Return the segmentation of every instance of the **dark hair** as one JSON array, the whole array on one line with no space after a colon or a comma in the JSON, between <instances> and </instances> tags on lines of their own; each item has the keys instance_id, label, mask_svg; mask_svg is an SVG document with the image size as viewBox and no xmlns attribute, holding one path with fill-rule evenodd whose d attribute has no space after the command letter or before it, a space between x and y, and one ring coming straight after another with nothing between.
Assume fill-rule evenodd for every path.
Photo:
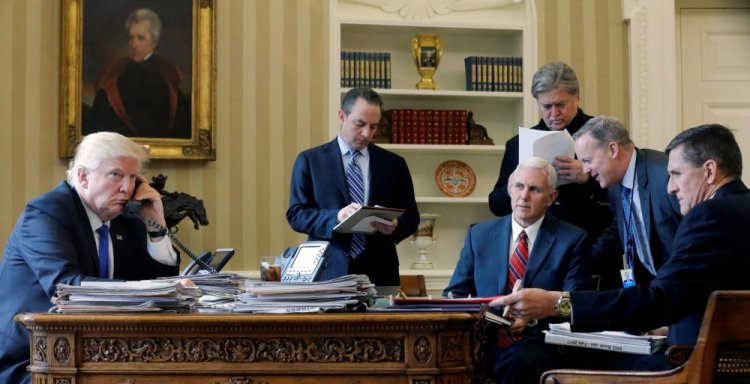
<instances>
[{"instance_id":1,"label":"dark hair","mask_svg":"<svg viewBox=\"0 0 750 384\"><path fill-rule=\"evenodd\" d=\"M567 64L563 62L553 62L540 67L533 76L531 89L532 95L536 100L539 94L548 92L555 89L559 89L571 95L576 96L579 94L579 84L574 70Z\"/></svg>"},{"instance_id":2,"label":"dark hair","mask_svg":"<svg viewBox=\"0 0 750 384\"><path fill-rule=\"evenodd\" d=\"M716 161L719 168L732 177L740 178L742 174L742 155L738 144L730 129L720 124L706 124L688 129L680 133L670 141L665 150L667 155L676 148L682 147L682 157L692 165L697 167L712 159Z\"/></svg>"},{"instance_id":3,"label":"dark hair","mask_svg":"<svg viewBox=\"0 0 750 384\"><path fill-rule=\"evenodd\" d=\"M357 100L360 98L364 99L368 104L372 105L376 105L382 110L383 103L381 98L378 93L369 88L353 88L347 92L342 101L341 110L348 116L350 113Z\"/></svg>"},{"instance_id":4,"label":"dark hair","mask_svg":"<svg viewBox=\"0 0 750 384\"><path fill-rule=\"evenodd\" d=\"M614 142L623 147L629 146L633 144L628 132L620 121L613 117L607 116L596 116L588 121L572 135L573 139L577 140L585 134L589 134L598 144L601 147L607 146L607 143Z\"/></svg>"}]
</instances>

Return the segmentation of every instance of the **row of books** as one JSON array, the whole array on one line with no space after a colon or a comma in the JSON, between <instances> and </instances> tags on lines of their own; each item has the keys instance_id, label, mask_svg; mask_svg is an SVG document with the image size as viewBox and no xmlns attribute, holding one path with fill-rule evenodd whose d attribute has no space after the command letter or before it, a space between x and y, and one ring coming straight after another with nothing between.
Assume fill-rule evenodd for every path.
<instances>
[{"instance_id":1,"label":"row of books","mask_svg":"<svg viewBox=\"0 0 750 384\"><path fill-rule=\"evenodd\" d=\"M391 88L391 58L390 53L384 52L355 52L341 51L341 87L365 87L386 89Z\"/></svg>"},{"instance_id":2,"label":"row of books","mask_svg":"<svg viewBox=\"0 0 750 384\"><path fill-rule=\"evenodd\" d=\"M397 144L467 144L467 110L434 110L412 109L394 109L389 111L390 117L390 143Z\"/></svg>"},{"instance_id":3,"label":"row of books","mask_svg":"<svg viewBox=\"0 0 750 384\"><path fill-rule=\"evenodd\" d=\"M466 76L466 91L522 92L522 57L491 57L469 56L464 59Z\"/></svg>"}]
</instances>

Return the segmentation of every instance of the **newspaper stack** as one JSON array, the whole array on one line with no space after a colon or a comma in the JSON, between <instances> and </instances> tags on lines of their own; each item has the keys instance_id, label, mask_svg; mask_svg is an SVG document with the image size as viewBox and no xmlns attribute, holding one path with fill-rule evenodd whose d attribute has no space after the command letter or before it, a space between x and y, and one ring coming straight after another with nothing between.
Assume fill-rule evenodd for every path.
<instances>
[{"instance_id":1,"label":"newspaper stack","mask_svg":"<svg viewBox=\"0 0 750 384\"><path fill-rule=\"evenodd\" d=\"M286 282L248 281L246 293L238 295L237 300L229 310L236 312L269 313L296 313L330 311L351 311L362 310L373 303L376 295L375 287L366 275L347 275L335 279L319 282L306 282L302 283Z\"/></svg>"},{"instance_id":2,"label":"newspaper stack","mask_svg":"<svg viewBox=\"0 0 750 384\"><path fill-rule=\"evenodd\" d=\"M648 355L654 353L665 343L666 336L633 335L623 332L603 331L605 332L571 332L569 323L562 323L560 324L550 324L550 330L545 332L545 343L597 349L616 352Z\"/></svg>"},{"instance_id":3,"label":"newspaper stack","mask_svg":"<svg viewBox=\"0 0 750 384\"><path fill-rule=\"evenodd\" d=\"M200 288L203 293L193 308L201 312L224 312L221 308L224 305L230 305L235 302L236 296L245 292L247 278L239 274L227 273L220 273L216 274L195 274L188 277L194 284ZM170 281L174 282L185 279L187 277L181 276L159 278L160 281Z\"/></svg>"},{"instance_id":4,"label":"newspaper stack","mask_svg":"<svg viewBox=\"0 0 750 384\"><path fill-rule=\"evenodd\" d=\"M53 306L49 312L74 313L129 312L155 312L167 310L176 311L189 311L194 305L202 293L201 289L187 281L170 281L144 280L142 281L83 281L80 286L58 284L55 295L52 299Z\"/></svg>"}]
</instances>

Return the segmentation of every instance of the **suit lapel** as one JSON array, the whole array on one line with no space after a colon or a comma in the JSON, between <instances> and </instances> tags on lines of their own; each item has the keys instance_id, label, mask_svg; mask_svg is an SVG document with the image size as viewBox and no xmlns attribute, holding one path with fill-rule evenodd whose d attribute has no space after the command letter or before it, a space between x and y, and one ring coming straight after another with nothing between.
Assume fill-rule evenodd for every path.
<instances>
[{"instance_id":1,"label":"suit lapel","mask_svg":"<svg viewBox=\"0 0 750 384\"><path fill-rule=\"evenodd\" d=\"M498 273L490 275L498 276L497 287L497 292L504 294L506 289L508 275L509 261L510 256L509 252L512 230L511 223L512 215L507 215L499 220L498 221L498 228L494 232L492 239L492 250L496 250L495 252L491 252L488 254L497 254L500 256L492 259L492 265L489 267L493 270L498 271Z\"/></svg>"},{"instance_id":2,"label":"suit lapel","mask_svg":"<svg viewBox=\"0 0 750 384\"><path fill-rule=\"evenodd\" d=\"M337 138L336 138L327 145L325 155L328 159L327 164L331 164L334 168L331 173L333 177L333 181L338 187L343 197L343 199L347 204L351 202L351 199L349 195L347 181L340 149Z\"/></svg>"},{"instance_id":3,"label":"suit lapel","mask_svg":"<svg viewBox=\"0 0 750 384\"><path fill-rule=\"evenodd\" d=\"M551 253L555 242L555 230L550 223L550 216L546 215L541 225L529 256L529 260L524 278L524 287L531 286L534 278L545 262Z\"/></svg>"},{"instance_id":4,"label":"suit lapel","mask_svg":"<svg viewBox=\"0 0 750 384\"><path fill-rule=\"evenodd\" d=\"M644 220L644 225L647 238L651 240L651 213L650 202L651 198L649 190L647 189L648 183L648 175L646 165L646 156L643 151L636 149L636 166L635 164L637 181L639 186L640 203L642 216Z\"/></svg>"}]
</instances>

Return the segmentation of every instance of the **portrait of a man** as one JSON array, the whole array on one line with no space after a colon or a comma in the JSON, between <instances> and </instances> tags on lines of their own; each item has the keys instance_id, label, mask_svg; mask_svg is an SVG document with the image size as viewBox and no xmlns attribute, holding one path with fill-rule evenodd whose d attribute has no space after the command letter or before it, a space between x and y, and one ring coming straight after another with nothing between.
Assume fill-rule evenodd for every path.
<instances>
[{"instance_id":1,"label":"portrait of a man","mask_svg":"<svg viewBox=\"0 0 750 384\"><path fill-rule=\"evenodd\" d=\"M82 113L82 134L104 131L116 132L131 137L191 139L191 127L192 2L188 0L165 0L153 1L123 0L119 1L85 0L84 7Z\"/></svg>"},{"instance_id":2,"label":"portrait of a man","mask_svg":"<svg viewBox=\"0 0 750 384\"><path fill-rule=\"evenodd\" d=\"M436 48L432 47L422 47L421 52L421 67L436 67Z\"/></svg>"}]
</instances>

